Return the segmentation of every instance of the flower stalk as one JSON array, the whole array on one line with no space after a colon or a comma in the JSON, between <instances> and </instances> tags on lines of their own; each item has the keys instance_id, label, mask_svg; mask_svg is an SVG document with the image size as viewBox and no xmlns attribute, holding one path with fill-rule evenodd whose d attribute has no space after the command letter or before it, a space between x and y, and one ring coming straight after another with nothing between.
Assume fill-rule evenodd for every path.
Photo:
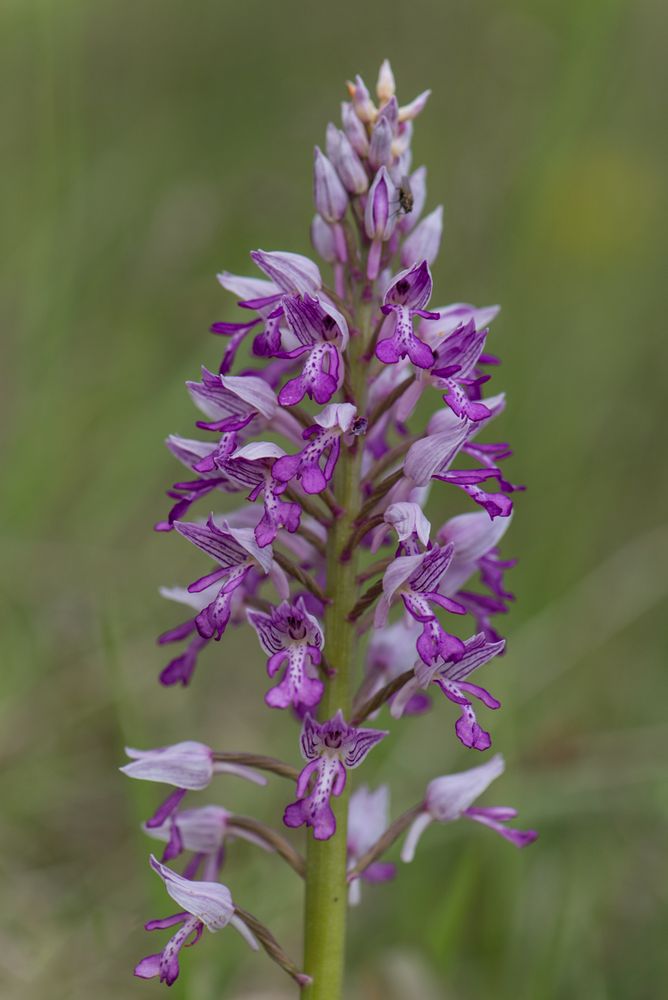
<instances>
[{"instance_id":1,"label":"flower stalk","mask_svg":"<svg viewBox=\"0 0 668 1000\"><path fill-rule=\"evenodd\" d=\"M347 890L346 883L348 790L344 789L335 808L337 827L335 834L327 841L309 840L307 850L306 888L304 916L304 969L314 980L303 992L311 1000L329 1000L343 995ZM354 513L358 507L362 449L358 442L339 460L334 489L335 497L342 511L328 535L327 548L328 603L325 608L325 632L332 637L328 644L328 657L335 673L326 689L320 711L321 717L327 719L340 709L347 719L351 711L355 637L354 624L346 618L351 594L356 592L357 557L354 552L346 553L346 545L353 527ZM367 304L360 305L357 336L351 338L351 392L358 410L364 412L364 370L359 363L368 333L370 311Z\"/></svg>"}]
</instances>

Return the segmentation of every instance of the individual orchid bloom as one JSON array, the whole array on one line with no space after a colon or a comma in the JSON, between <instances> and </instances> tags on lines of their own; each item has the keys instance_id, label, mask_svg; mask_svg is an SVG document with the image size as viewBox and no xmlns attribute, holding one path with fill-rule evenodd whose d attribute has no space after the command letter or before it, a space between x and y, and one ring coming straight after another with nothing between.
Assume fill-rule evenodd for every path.
<instances>
[{"instance_id":1,"label":"individual orchid bloom","mask_svg":"<svg viewBox=\"0 0 668 1000\"><path fill-rule=\"evenodd\" d=\"M309 296L284 296L283 307L287 324L299 343L298 347L285 354L293 359L307 354L307 359L301 374L297 377L286 382L279 393L278 399L281 406L290 406L299 403L306 395L320 405L327 403L338 389L343 379L343 365L341 355L348 343L348 326L342 314L328 303Z\"/></svg>"},{"instance_id":2,"label":"individual orchid bloom","mask_svg":"<svg viewBox=\"0 0 668 1000\"><path fill-rule=\"evenodd\" d=\"M385 166L381 166L375 175L367 196L364 219L366 233L372 243L368 258L367 269L367 277L372 281L376 279L380 271L380 267L383 243L390 239L395 227L397 216L394 206L397 199L396 188Z\"/></svg>"},{"instance_id":3,"label":"individual orchid bloom","mask_svg":"<svg viewBox=\"0 0 668 1000\"><path fill-rule=\"evenodd\" d=\"M162 880L171 898L181 907L181 911L170 917L147 922L145 929L149 931L166 929L180 924L181 926L160 953L150 955L140 961L134 971L135 976L145 979L156 978L170 986L175 982L179 974L179 956L182 946L196 944L205 929L215 933L229 924L234 927L255 951L259 946L253 935L235 914L235 908L229 888L219 882L195 881L184 878L159 862L152 854L149 864Z\"/></svg>"},{"instance_id":4,"label":"individual orchid bloom","mask_svg":"<svg viewBox=\"0 0 668 1000\"><path fill-rule=\"evenodd\" d=\"M441 241L443 225L442 219L443 213L443 206L438 206L435 210L418 223L409 236L404 240L401 251L401 262L403 267L409 268L414 261L424 259L431 266L438 255Z\"/></svg>"},{"instance_id":5,"label":"individual orchid bloom","mask_svg":"<svg viewBox=\"0 0 668 1000\"><path fill-rule=\"evenodd\" d=\"M307 762L300 775L297 784L297 800L286 808L284 815L285 826L296 828L305 824L313 829L314 839L327 841L336 831L336 822L330 803L331 796L340 796L345 786L347 770L359 766L372 748L388 733L384 731L348 726L340 710L332 719L320 724L307 714L304 720L300 742L302 755ZM307 794L309 783L314 774L315 780L311 792Z\"/></svg>"},{"instance_id":6,"label":"individual orchid bloom","mask_svg":"<svg viewBox=\"0 0 668 1000\"><path fill-rule=\"evenodd\" d=\"M415 675L395 696L391 705L391 714L398 719L420 690L426 691L431 683L437 684L449 700L462 707L462 712L455 726L457 737L466 747L479 750L487 750L491 744L490 735L479 725L471 703L471 696L481 701L486 707L494 710L500 708L500 702L485 689L466 680L476 670L503 652L505 641L490 642L484 633L478 633L464 642L464 653L456 660L449 659L427 666L423 663L418 663L415 668Z\"/></svg>"},{"instance_id":7,"label":"individual orchid bloom","mask_svg":"<svg viewBox=\"0 0 668 1000\"><path fill-rule=\"evenodd\" d=\"M284 449L271 442L252 442L236 450L224 463L224 472L240 487L251 489L247 499L254 502L262 494L264 499L264 513L253 529L257 545L263 548L272 544L281 528L293 534L299 528L301 513L299 503L282 501L279 496L285 491L287 484L277 481L273 475L273 466L277 459L285 455Z\"/></svg>"},{"instance_id":8,"label":"individual orchid bloom","mask_svg":"<svg viewBox=\"0 0 668 1000\"><path fill-rule=\"evenodd\" d=\"M376 356L385 364L394 364L407 355L412 363L419 368L431 368L434 362L434 356L430 348L416 336L413 327L413 317L419 316L425 319L437 319L439 315L425 309L432 293L432 280L427 261L423 260L407 270L400 272L394 279L385 293L381 311L387 316L391 316L391 332L389 336L383 336L384 330L376 346Z\"/></svg>"},{"instance_id":9,"label":"individual orchid bloom","mask_svg":"<svg viewBox=\"0 0 668 1000\"><path fill-rule=\"evenodd\" d=\"M208 786L214 774L229 773L261 785L266 784L266 779L251 768L240 765L216 761L210 747L195 741L186 741L173 745L144 751L126 747L125 751L131 762L120 768L123 773L133 778L172 785L177 789L161 805L147 822L148 827L160 827L177 808L188 790L202 790Z\"/></svg>"},{"instance_id":10,"label":"individual orchid bloom","mask_svg":"<svg viewBox=\"0 0 668 1000\"><path fill-rule=\"evenodd\" d=\"M225 289L241 297L237 303L239 307L255 313L257 317L247 322L216 322L210 328L212 333L229 337L229 341L219 368L220 373L226 375L232 368L236 359L237 351L249 333L259 327L255 334L252 345L252 352L256 357L265 358L273 357L281 348L283 332L283 315L280 301L284 292L276 283L262 279L248 278L224 272L218 275L218 280Z\"/></svg>"},{"instance_id":11,"label":"individual orchid bloom","mask_svg":"<svg viewBox=\"0 0 668 1000\"><path fill-rule=\"evenodd\" d=\"M438 592L438 587L452 559L454 548L451 544L443 547L436 545L422 554L396 557L386 570L382 581L383 593L376 607L374 623L377 628L386 624L390 606L394 599L400 596L408 613L424 627L416 645L418 653L426 665L432 665L439 657L458 660L464 653L464 644L459 638L444 631L430 605L435 604L454 614L464 614L465 610L460 604Z\"/></svg>"},{"instance_id":12,"label":"individual orchid bloom","mask_svg":"<svg viewBox=\"0 0 668 1000\"><path fill-rule=\"evenodd\" d=\"M272 357L281 350L283 315L280 301L283 294L317 294L322 285L321 275L316 264L302 255L286 252L269 252L257 250L251 252L251 257L257 265L271 280L248 278L224 272L218 276L221 285L227 290L242 297L238 304L243 308L257 313L257 319L246 323L217 323L212 326L212 332L230 336L230 343L221 364L221 373L226 374L230 370L241 342L252 329L262 323L263 329L255 338L253 344L253 354L262 357Z\"/></svg>"},{"instance_id":13,"label":"individual orchid bloom","mask_svg":"<svg viewBox=\"0 0 668 1000\"><path fill-rule=\"evenodd\" d=\"M195 618L197 630L203 638L221 638L230 619L233 593L243 582L248 573L255 567L270 575L282 596L287 596L287 580L273 559L271 547L259 547L251 528L233 528L225 521L219 528L211 515L205 525L189 522L175 522L174 526L181 535L220 564L220 568L191 583L188 588L190 593L199 593L217 582L224 581L215 598Z\"/></svg>"},{"instance_id":14,"label":"individual orchid bloom","mask_svg":"<svg viewBox=\"0 0 668 1000\"><path fill-rule=\"evenodd\" d=\"M431 528L431 524L424 514L420 504L412 501L400 501L389 504L386 508L383 515L383 524L379 528L378 534L375 534L372 544L372 551L376 551L383 539L388 529L394 529L399 542L399 552L403 555L417 555L420 550L419 546L428 547Z\"/></svg>"},{"instance_id":15,"label":"individual orchid bloom","mask_svg":"<svg viewBox=\"0 0 668 1000\"><path fill-rule=\"evenodd\" d=\"M402 848L401 857L405 863L413 860L417 843L427 827L434 821L446 823L465 817L490 827L517 847L524 847L536 840L538 834L534 830L522 831L502 825L517 815L516 810L506 807L474 807L473 804L495 779L503 773L505 766L503 757L499 753L485 763L463 772L434 779L428 786L423 809L410 827Z\"/></svg>"},{"instance_id":16,"label":"individual orchid bloom","mask_svg":"<svg viewBox=\"0 0 668 1000\"><path fill-rule=\"evenodd\" d=\"M476 307L468 303L454 303L436 309L439 315L439 319L435 321L421 322L419 326L419 334L436 352L443 342L460 327L467 326L472 320L477 331L485 330L500 312L500 306L496 305L481 307Z\"/></svg>"},{"instance_id":17,"label":"individual orchid bloom","mask_svg":"<svg viewBox=\"0 0 668 1000\"><path fill-rule=\"evenodd\" d=\"M512 511L512 501L504 494L523 489L506 481L500 469L489 456L497 460L508 455L507 446L481 445L473 441L479 430L504 409L504 398L502 394L485 401L490 415L476 422L460 418L450 409L438 411L430 420L427 435L412 445L407 454L403 466L405 475L417 485L425 485L432 478L458 486L477 503L485 509L490 517L508 517ZM482 468L451 471L450 466L460 451L479 461ZM478 484L496 478L503 492L497 493L486 493Z\"/></svg>"},{"instance_id":18,"label":"individual orchid bloom","mask_svg":"<svg viewBox=\"0 0 668 1000\"><path fill-rule=\"evenodd\" d=\"M483 631L489 641L497 641L501 638L491 623L492 615L508 612L508 602L514 600L514 595L506 589L504 582L504 572L515 564L516 560L503 560L499 558L497 546L508 528L512 517L492 520L484 512L462 514L450 519L438 532L437 539L441 544L453 543L455 547L453 559L439 588L441 592L455 597L475 619L477 629ZM490 590L490 595L473 593L461 589L476 572L480 573L481 584Z\"/></svg>"},{"instance_id":19,"label":"individual orchid bloom","mask_svg":"<svg viewBox=\"0 0 668 1000\"><path fill-rule=\"evenodd\" d=\"M187 687L191 680L201 652L209 643L212 637L204 638L197 632L196 615L207 607L217 596L220 586L214 581L210 586L199 592L193 594L183 587L160 587L160 593L162 597L187 607L196 613L180 624L162 633L157 640L160 646L190 639L184 651L169 662L159 675L160 682L166 686L180 684ZM245 620L245 601L254 598L264 578L264 574L256 569L252 569L244 578L243 583L234 590L231 596L230 614L230 623L239 624ZM247 525L241 522L238 511L227 516L233 527L257 527L257 510L245 508L244 512L252 515ZM301 560L308 561L308 548L302 546L299 553Z\"/></svg>"},{"instance_id":20,"label":"individual orchid bloom","mask_svg":"<svg viewBox=\"0 0 668 1000\"><path fill-rule=\"evenodd\" d=\"M379 786L374 792L364 785L356 789L350 799L348 813L347 844L348 870L352 869L363 856L383 834L388 826L389 808L389 787L385 785ZM349 905L358 905L361 899L361 880L371 883L378 883L394 879L397 867L391 863L377 861L371 863L349 886Z\"/></svg>"},{"instance_id":21,"label":"individual orchid bloom","mask_svg":"<svg viewBox=\"0 0 668 1000\"><path fill-rule=\"evenodd\" d=\"M279 482L288 483L295 478L300 480L305 493L314 494L322 492L331 480L340 453L342 437L349 433L354 433L357 408L351 404L330 404L314 417L315 424L305 430L302 436L309 442L297 455L286 455L275 462L273 469L273 475ZM324 456L324 467L320 464Z\"/></svg>"},{"instance_id":22,"label":"individual orchid bloom","mask_svg":"<svg viewBox=\"0 0 668 1000\"><path fill-rule=\"evenodd\" d=\"M477 331L474 319L470 319L467 323L459 327L439 344L434 367L431 374L437 388L443 388L447 390L444 400L457 416L475 422L489 418L492 413L486 405L469 396L467 392L468 388L479 384L481 377L475 377L474 373L485 343L487 330Z\"/></svg>"},{"instance_id":23,"label":"individual orchid bloom","mask_svg":"<svg viewBox=\"0 0 668 1000\"><path fill-rule=\"evenodd\" d=\"M418 326L419 337L432 349L435 359L432 369L417 371L415 380L397 403L396 416L399 421L406 421L413 412L424 390L430 386L439 389L451 389L449 396L444 399L454 410L459 401L459 410L463 409L462 393L470 403L478 402L481 396L480 386L484 380L480 366L485 361L489 362L491 356L482 354L487 327L499 312L499 306L486 307L478 309L468 304L458 303L435 310L440 317L436 320L422 320ZM481 419L490 414L477 407L471 410L472 419ZM470 323L475 327L472 333Z\"/></svg>"},{"instance_id":24,"label":"individual orchid bloom","mask_svg":"<svg viewBox=\"0 0 668 1000\"><path fill-rule=\"evenodd\" d=\"M204 413L208 421L198 422L198 426L206 430L223 431L237 430L246 426L251 418L260 413L266 420L271 420L274 416L278 405L275 394L262 378L251 376L229 376L212 373L202 366L202 382L187 381L186 386L195 405Z\"/></svg>"},{"instance_id":25,"label":"individual orchid bloom","mask_svg":"<svg viewBox=\"0 0 668 1000\"><path fill-rule=\"evenodd\" d=\"M324 688L315 668L319 665L324 641L324 635L316 617L307 611L302 598L293 603L285 601L268 614L257 611L248 611L248 621L254 629L263 650L268 656L267 673L272 679L285 666L283 677L265 696L265 702L273 708L302 707L313 709L320 701Z\"/></svg>"},{"instance_id":26,"label":"individual orchid bloom","mask_svg":"<svg viewBox=\"0 0 668 1000\"><path fill-rule=\"evenodd\" d=\"M210 639L202 637L197 630L195 615L179 625L164 632L158 637L158 645L165 645L190 639L184 651L172 659L160 673L160 682L167 687L176 684L188 686L196 668L200 652L209 644ZM217 595L219 589L215 581L210 587L197 594L190 594L186 588L177 587L160 589L161 596L188 606L198 613L208 606Z\"/></svg>"},{"instance_id":27,"label":"individual orchid bloom","mask_svg":"<svg viewBox=\"0 0 668 1000\"><path fill-rule=\"evenodd\" d=\"M244 839L267 851L273 849L254 833L236 825L234 821L234 815L216 804L202 807L177 811L167 818L163 824L157 827L143 826L144 831L151 837L166 844L162 859L163 863L171 860L185 850L193 853L197 866L207 857L218 858L226 840L235 838Z\"/></svg>"}]
</instances>

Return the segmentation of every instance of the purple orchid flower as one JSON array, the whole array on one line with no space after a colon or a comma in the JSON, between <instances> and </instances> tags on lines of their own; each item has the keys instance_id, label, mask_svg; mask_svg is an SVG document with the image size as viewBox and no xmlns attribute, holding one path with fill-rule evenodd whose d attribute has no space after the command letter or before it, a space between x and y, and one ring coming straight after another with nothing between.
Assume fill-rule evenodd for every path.
<instances>
[{"instance_id":1,"label":"purple orchid flower","mask_svg":"<svg viewBox=\"0 0 668 1000\"><path fill-rule=\"evenodd\" d=\"M386 570L383 579L383 594L376 607L374 623L377 628L386 624L390 606L395 597L400 596L408 613L424 627L416 645L419 656L428 665L432 665L439 657L458 660L464 653L464 644L460 639L444 631L430 605L435 604L454 614L465 614L465 609L455 601L439 593L438 586L448 568L455 549L451 544L442 548L438 544L423 554L396 557Z\"/></svg>"},{"instance_id":2,"label":"purple orchid flower","mask_svg":"<svg viewBox=\"0 0 668 1000\"><path fill-rule=\"evenodd\" d=\"M183 909L179 913L164 919L149 921L144 927L149 931L166 928L181 924L180 928L160 953L150 955L140 961L133 972L137 977L145 979L156 978L170 986L175 982L179 974L179 952L184 945L197 943L205 928L213 933L229 925L233 926L255 951L259 946L253 935L235 914L235 909L229 889L221 883L209 881L197 882L184 878L159 862L152 854L149 864L162 880L169 895Z\"/></svg>"},{"instance_id":3,"label":"purple orchid flower","mask_svg":"<svg viewBox=\"0 0 668 1000\"><path fill-rule=\"evenodd\" d=\"M254 534L258 547L264 548L273 542L281 528L293 534L299 527L301 516L301 508L298 503L282 501L279 496L287 489L287 484L279 481L273 475L273 466L276 460L285 455L284 449L272 442L253 442L241 447L231 454L224 464L224 471L238 487L251 489L247 499L254 502L262 494L264 499L264 513L254 528Z\"/></svg>"},{"instance_id":4,"label":"purple orchid flower","mask_svg":"<svg viewBox=\"0 0 668 1000\"><path fill-rule=\"evenodd\" d=\"M260 547L255 538L254 532L246 528L234 529L225 521L220 528L210 515L206 525L187 522L175 522L175 529L194 545L212 557L220 564L220 568L191 583L188 588L189 593L199 593L216 583L224 581L216 596L195 618L195 623L200 636L220 640L231 617L232 595L252 569L258 568L266 574L271 574L281 596L287 596L288 586L284 574L274 562L271 547Z\"/></svg>"},{"instance_id":5,"label":"purple orchid flower","mask_svg":"<svg viewBox=\"0 0 668 1000\"><path fill-rule=\"evenodd\" d=\"M477 421L458 417L452 409L439 411L430 421L427 436L413 444L407 453L404 465L404 473L417 485L425 485L432 478L458 486L472 499L486 510L490 518L507 517L512 513L512 502L506 494L524 489L506 481L499 467L490 459L490 452L496 461L509 455L506 446L491 446L481 445L473 441L480 429L503 410L505 398L501 395L487 400L485 405L491 411L489 416ZM450 466L460 451L478 460L483 467L475 469L452 470ZM503 493L488 493L481 489L479 484L491 479L496 479Z\"/></svg>"},{"instance_id":6,"label":"purple orchid flower","mask_svg":"<svg viewBox=\"0 0 668 1000\"><path fill-rule=\"evenodd\" d=\"M357 411L351 403L330 404L319 414L315 416L315 424L304 431L303 436L309 442L297 455L287 455L274 462L273 475L278 481L286 484L295 478L299 479L305 492L309 494L321 493L332 479L340 451L342 437L352 430ZM324 456L325 464L321 467L320 462Z\"/></svg>"},{"instance_id":7,"label":"purple orchid flower","mask_svg":"<svg viewBox=\"0 0 668 1000\"><path fill-rule=\"evenodd\" d=\"M316 617L306 610L303 598L299 598L295 603L285 601L276 608L272 608L270 614L248 610L248 621L254 629L264 652L268 654L267 673L272 678L285 666L282 680L264 696L268 705L275 708L286 708L291 705L298 708L314 709L322 697L324 687L315 670L321 659L321 653L324 643L324 635Z\"/></svg>"},{"instance_id":8,"label":"purple orchid flower","mask_svg":"<svg viewBox=\"0 0 668 1000\"><path fill-rule=\"evenodd\" d=\"M348 868L351 869L383 834L388 826L389 804L389 786L383 785L372 792L367 786L360 786L351 796L349 803L347 841ZM361 880L374 884L394 879L397 867L392 863L376 861L372 863L362 872L360 877L349 883L349 905L359 905L361 898Z\"/></svg>"},{"instance_id":9,"label":"purple orchid flower","mask_svg":"<svg viewBox=\"0 0 668 1000\"><path fill-rule=\"evenodd\" d=\"M267 851L272 851L271 847L257 835L235 824L233 814L219 806L209 805L202 807L177 811L167 818L162 825L153 828L144 823L143 830L152 838L167 843L161 862L168 862L185 850L193 853L197 868L207 858L218 858L226 840L237 838L244 839Z\"/></svg>"},{"instance_id":10,"label":"purple orchid flower","mask_svg":"<svg viewBox=\"0 0 668 1000\"><path fill-rule=\"evenodd\" d=\"M404 555L415 555L420 553L419 544L428 548L431 524L424 514L420 504L413 501L397 501L389 504L386 508L383 515L383 523L375 534L372 544L372 551L376 551L382 542L388 529L392 528L396 532L399 543L399 554Z\"/></svg>"},{"instance_id":11,"label":"purple orchid flower","mask_svg":"<svg viewBox=\"0 0 668 1000\"><path fill-rule=\"evenodd\" d=\"M300 742L302 755L308 762L301 772L297 784L297 800L286 808L284 815L285 826L295 828L305 824L313 829L314 839L327 841L336 831L336 822L330 803L330 796L339 796L345 787L347 770L359 766L373 746L388 734L384 731L348 726L340 711L331 719L320 725L307 714L304 720ZM312 791L307 795L309 781L314 774L315 780Z\"/></svg>"},{"instance_id":12,"label":"purple orchid flower","mask_svg":"<svg viewBox=\"0 0 668 1000\"><path fill-rule=\"evenodd\" d=\"M463 642L464 650L457 660L444 658L442 662L435 662L428 666L419 661L415 668L415 678L409 681L397 694L392 701L391 710L393 717L399 718L420 689L426 690L432 682L439 686L448 699L462 708L462 713L456 723L455 730L458 738L466 747L481 750L487 750L491 744L490 734L479 725L469 696L477 698L488 708L495 710L500 707L500 702L485 689L466 680L476 670L503 652L505 641L489 642L484 633L480 633Z\"/></svg>"},{"instance_id":13,"label":"purple orchid flower","mask_svg":"<svg viewBox=\"0 0 668 1000\"><path fill-rule=\"evenodd\" d=\"M343 377L343 364L341 354L348 344L348 326L342 314L329 304L308 296L284 296L283 307L287 324L301 346L284 354L285 357L296 358L308 354L302 373L297 377L286 382L278 395L281 406L289 406L299 403L306 395L320 405L327 403L339 388Z\"/></svg>"},{"instance_id":14,"label":"purple orchid flower","mask_svg":"<svg viewBox=\"0 0 668 1000\"><path fill-rule=\"evenodd\" d=\"M425 830L434 820L445 823L465 817L490 827L517 847L524 847L536 840L538 835L534 830L520 831L502 825L517 815L516 810L505 807L473 807L473 803L504 770L505 764L502 756L498 754L487 762L467 771L434 779L428 786L423 810L410 827L403 846L401 857L404 862L412 862L418 841Z\"/></svg>"},{"instance_id":15,"label":"purple orchid flower","mask_svg":"<svg viewBox=\"0 0 668 1000\"><path fill-rule=\"evenodd\" d=\"M431 296L433 285L428 263L424 260L399 273L392 281L385 294L381 312L390 317L391 329L390 335L379 340L376 349L376 356L385 364L394 364L407 355L413 364L422 369L432 368L434 362L434 356L430 347L417 337L413 328L413 318L418 315L424 319L439 319L439 313L429 312L425 308Z\"/></svg>"},{"instance_id":16,"label":"purple orchid flower","mask_svg":"<svg viewBox=\"0 0 668 1000\"><path fill-rule=\"evenodd\" d=\"M509 602L514 601L514 595L506 589L504 582L505 571L513 567L517 560L500 560L497 546L510 524L513 516L492 520L483 512L459 515L449 520L438 532L437 539L440 544L454 543L455 549L453 559L439 588L442 593L455 597L475 619L476 629L483 632L490 642L499 641L501 637L490 621L494 615L507 613ZM490 594L480 594L461 589L464 584L479 571L481 583L489 590Z\"/></svg>"}]
</instances>

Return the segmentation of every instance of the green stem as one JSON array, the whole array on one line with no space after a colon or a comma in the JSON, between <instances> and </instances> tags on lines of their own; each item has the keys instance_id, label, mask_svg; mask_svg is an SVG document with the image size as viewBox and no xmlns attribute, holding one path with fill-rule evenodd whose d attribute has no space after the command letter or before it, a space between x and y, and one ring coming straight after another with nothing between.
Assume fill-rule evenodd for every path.
<instances>
[{"instance_id":1,"label":"green stem","mask_svg":"<svg viewBox=\"0 0 668 1000\"><path fill-rule=\"evenodd\" d=\"M332 802L337 826L335 835L326 841L317 841L309 835L306 860L305 929L304 971L313 978L313 983L304 989L303 996L309 1000L340 1000L343 994L346 915L347 911L346 848L348 793L347 787L341 796ZM355 551L346 560L341 558L354 527L353 522L360 505L361 442L357 442L352 448L342 448L334 479L334 496L343 512L335 520L327 537L327 592L330 602L326 607L324 620L327 657L334 673L327 685L320 709L321 719L329 719L340 709L348 721L351 711L352 667L356 638L354 625L346 617L355 600L357 567ZM350 384L359 411L363 413L365 386L361 357L368 335L370 308L365 303L360 307L359 332L349 344Z\"/></svg>"}]
</instances>

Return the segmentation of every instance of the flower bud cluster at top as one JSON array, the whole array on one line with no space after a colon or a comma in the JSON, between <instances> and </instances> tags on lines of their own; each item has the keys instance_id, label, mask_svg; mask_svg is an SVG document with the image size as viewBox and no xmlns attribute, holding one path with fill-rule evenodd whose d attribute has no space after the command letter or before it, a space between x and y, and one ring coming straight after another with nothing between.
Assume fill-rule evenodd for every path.
<instances>
[{"instance_id":1,"label":"flower bud cluster at top","mask_svg":"<svg viewBox=\"0 0 668 1000\"><path fill-rule=\"evenodd\" d=\"M512 454L507 443L487 439L489 426L505 407L504 395L483 392L499 359L486 348L488 328L499 308L463 304L433 306L431 266L440 248L443 208L427 213L426 169L412 163L413 123L427 103L429 91L401 106L391 69L386 61L380 69L375 99L358 76L341 108L341 125L328 125L324 147L314 149L312 243L318 257L332 269L328 282L315 261L293 252L256 250L251 254L255 275L219 274L221 287L235 295L244 318L211 326L226 341L220 368L186 384L201 417L195 437L169 436L167 447L188 472L167 491L173 505L156 530L177 532L210 559L201 577L185 586L163 588L162 596L187 608L186 618L159 638L161 645L184 644L159 675L162 685L190 685L202 652L232 627L252 628L267 662L266 706L287 711L301 724L302 773L271 759L215 750L194 741L147 751L130 751L129 776L168 784L174 789L144 826L147 833L166 844L163 860L150 863L181 910L173 917L150 922L147 929L180 926L163 950L139 962L137 976L174 982L181 945L231 923L256 947L259 943L301 984L308 982L259 923L236 907L219 878L226 840L241 837L279 854L303 875L303 862L282 834L213 805L183 809L187 791L204 789L218 772L264 783L263 769L296 779L296 798L284 808L285 827L308 826L317 840L328 840L337 830L331 799L342 794L349 769L358 767L387 732L363 725L387 706L393 719L430 710L434 684L457 709L455 734L465 747L486 752L492 739L475 714L474 702L496 711L500 702L470 677L505 650L495 622L513 600L503 576L514 562L500 558L498 546L511 520L514 491L499 464ZM359 878L378 882L395 876L394 866L379 857L407 829L402 858L409 861L426 825L466 817L485 824L520 847L537 836L506 826L515 813L506 807L475 808L472 803L504 769L498 754L466 772L433 779L415 808L388 828L388 789L360 786L350 800L348 840L350 902L359 901ZM326 618L368 639L364 665L329 661ZM335 557L356 567L345 605L332 605L332 525L347 524L346 541ZM433 483L447 483L466 506L434 531L424 508ZM336 705L323 718L321 702L341 669L358 685L352 706ZM356 457L354 510L337 489L337 472ZM244 501L232 514L210 512L219 494L240 494ZM421 396L434 405L425 427L415 416ZM182 875L164 865L186 853Z\"/></svg>"}]
</instances>

